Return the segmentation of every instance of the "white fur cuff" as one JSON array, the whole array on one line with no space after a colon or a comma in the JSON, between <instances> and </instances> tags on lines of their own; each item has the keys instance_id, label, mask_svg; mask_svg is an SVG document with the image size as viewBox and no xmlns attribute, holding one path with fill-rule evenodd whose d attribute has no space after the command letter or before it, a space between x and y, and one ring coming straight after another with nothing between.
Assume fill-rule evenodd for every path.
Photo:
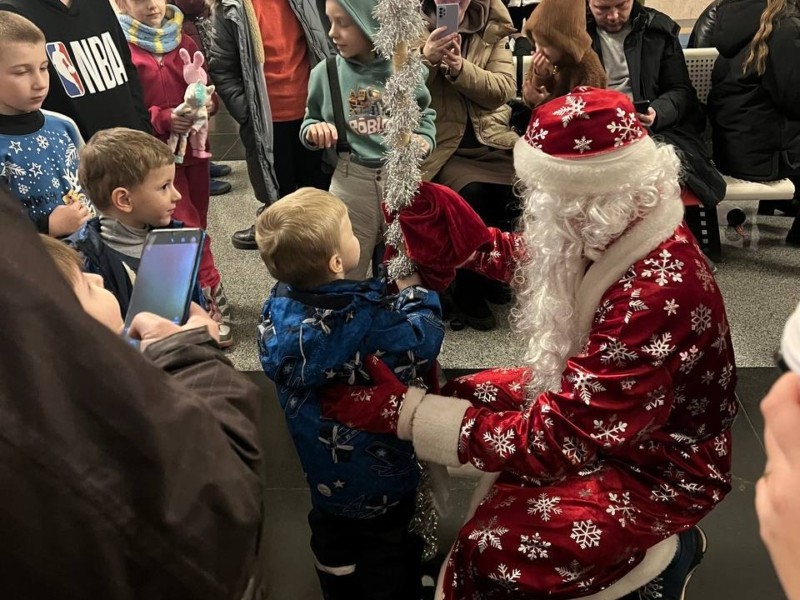
<instances>
[{"instance_id":1,"label":"white fur cuff","mask_svg":"<svg viewBox=\"0 0 800 600\"><path fill-rule=\"evenodd\" d=\"M458 458L458 444L462 422L467 409L471 407L470 402L455 398L432 395L426 395L423 402L418 407L411 423L413 431L413 440L415 451L420 459L443 465L457 466L461 464Z\"/></svg>"},{"instance_id":2,"label":"white fur cuff","mask_svg":"<svg viewBox=\"0 0 800 600\"><path fill-rule=\"evenodd\" d=\"M397 426L397 437L402 440L408 441L412 440L412 424L416 411L426 394L425 390L417 387L409 387L405 395L405 397L400 407Z\"/></svg>"}]
</instances>

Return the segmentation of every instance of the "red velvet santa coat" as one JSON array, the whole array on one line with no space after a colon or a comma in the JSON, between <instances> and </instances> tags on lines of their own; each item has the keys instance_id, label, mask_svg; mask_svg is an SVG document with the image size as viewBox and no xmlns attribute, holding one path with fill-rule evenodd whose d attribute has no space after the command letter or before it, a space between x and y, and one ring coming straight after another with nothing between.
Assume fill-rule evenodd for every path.
<instances>
[{"instance_id":1,"label":"red velvet santa coat","mask_svg":"<svg viewBox=\"0 0 800 600\"><path fill-rule=\"evenodd\" d=\"M541 394L525 404L526 369L494 369L454 381L445 392L471 401L472 405L447 399L424 400L414 416L413 435L419 458L447 464L468 462L489 473L482 490L492 487L461 530L440 583L446 600L486 598L569 598L616 599L650 582L667 566L677 546L674 535L698 523L730 490L731 424L737 412L735 363L723 301L716 282L682 218L682 205L677 199L666 201L614 243L586 272L579 286L576 320L589 339L580 354L569 359L562 377L561 391ZM485 273L506 274L520 248L511 237L498 238L495 250L478 261Z\"/></svg>"}]
</instances>

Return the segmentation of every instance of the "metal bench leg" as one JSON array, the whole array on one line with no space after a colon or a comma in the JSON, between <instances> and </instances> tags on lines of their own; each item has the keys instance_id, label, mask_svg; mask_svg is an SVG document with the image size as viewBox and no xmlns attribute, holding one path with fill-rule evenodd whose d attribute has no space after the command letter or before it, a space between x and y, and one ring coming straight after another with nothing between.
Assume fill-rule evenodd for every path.
<instances>
[{"instance_id":1,"label":"metal bench leg","mask_svg":"<svg viewBox=\"0 0 800 600\"><path fill-rule=\"evenodd\" d=\"M698 242L701 249L706 255L710 259L715 262L719 261L721 257L721 244L717 212L715 208L709 209L702 205L697 206L685 206L685 219L687 224Z\"/></svg>"}]
</instances>

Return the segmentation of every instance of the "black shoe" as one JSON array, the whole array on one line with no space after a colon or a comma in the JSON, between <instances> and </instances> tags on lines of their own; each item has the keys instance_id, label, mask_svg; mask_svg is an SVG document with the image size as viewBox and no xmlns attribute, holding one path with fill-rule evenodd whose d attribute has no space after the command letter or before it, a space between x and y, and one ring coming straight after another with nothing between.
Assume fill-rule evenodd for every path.
<instances>
[{"instance_id":1,"label":"black shoe","mask_svg":"<svg viewBox=\"0 0 800 600\"><path fill-rule=\"evenodd\" d=\"M800 216L796 216L793 223L788 233L786 239L786 244L792 246L796 247L800 247Z\"/></svg>"},{"instance_id":2,"label":"black shoe","mask_svg":"<svg viewBox=\"0 0 800 600\"><path fill-rule=\"evenodd\" d=\"M220 178L227 176L231 174L231 167L227 165L211 162L210 165L210 175L212 179Z\"/></svg>"},{"instance_id":3,"label":"black shoe","mask_svg":"<svg viewBox=\"0 0 800 600\"><path fill-rule=\"evenodd\" d=\"M210 179L210 195L214 196L226 194L231 191L232 187L230 183L225 181L214 179Z\"/></svg>"},{"instance_id":4,"label":"black shoe","mask_svg":"<svg viewBox=\"0 0 800 600\"><path fill-rule=\"evenodd\" d=\"M493 304L502 305L509 304L513 298L513 294L510 286L504 283L492 280L488 280L482 290L483 297L489 302Z\"/></svg>"},{"instance_id":5,"label":"black shoe","mask_svg":"<svg viewBox=\"0 0 800 600\"><path fill-rule=\"evenodd\" d=\"M647 584L625 597L625 600L643 600L651 598L662 598L666 600L685 600L686 590L694 572L701 562L707 549L707 540L704 531L696 526L679 534L679 546L677 554L665 570Z\"/></svg>"},{"instance_id":6,"label":"black shoe","mask_svg":"<svg viewBox=\"0 0 800 600\"><path fill-rule=\"evenodd\" d=\"M759 202L757 214L771 216L777 211L783 216L793 217L798 215L798 207L800 205L792 200L773 200L765 201L763 200Z\"/></svg>"},{"instance_id":7,"label":"black shoe","mask_svg":"<svg viewBox=\"0 0 800 600\"><path fill-rule=\"evenodd\" d=\"M232 245L236 248L242 250L256 250L257 246L255 238L255 226L253 225L248 228L235 232L232 236Z\"/></svg>"},{"instance_id":8,"label":"black shoe","mask_svg":"<svg viewBox=\"0 0 800 600\"><path fill-rule=\"evenodd\" d=\"M495 316L486 301L481 297L474 294L468 294L461 298L455 296L455 315L450 322L451 328L456 331L460 330L468 326L480 331L486 331L494 329L497 325Z\"/></svg>"}]
</instances>

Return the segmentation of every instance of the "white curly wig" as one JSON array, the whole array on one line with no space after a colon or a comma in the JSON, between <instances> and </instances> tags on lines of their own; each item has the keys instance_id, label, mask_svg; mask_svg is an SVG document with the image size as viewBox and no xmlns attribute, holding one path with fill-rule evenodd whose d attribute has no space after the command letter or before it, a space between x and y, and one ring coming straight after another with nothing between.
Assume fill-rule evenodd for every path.
<instances>
[{"instance_id":1,"label":"white curly wig","mask_svg":"<svg viewBox=\"0 0 800 600\"><path fill-rule=\"evenodd\" d=\"M533 369L528 395L559 389L566 360L581 348L588 332L578 330L575 317L577 284L591 261L595 260L634 223L646 217L663 200L679 197L680 160L672 146L655 142L647 137L616 151L590 158L561 159L549 156L520 139L514 150L515 167L524 208L520 222L528 257L519 264L515 278L517 302L512 312L512 325L527 343L524 360Z\"/></svg>"}]
</instances>

